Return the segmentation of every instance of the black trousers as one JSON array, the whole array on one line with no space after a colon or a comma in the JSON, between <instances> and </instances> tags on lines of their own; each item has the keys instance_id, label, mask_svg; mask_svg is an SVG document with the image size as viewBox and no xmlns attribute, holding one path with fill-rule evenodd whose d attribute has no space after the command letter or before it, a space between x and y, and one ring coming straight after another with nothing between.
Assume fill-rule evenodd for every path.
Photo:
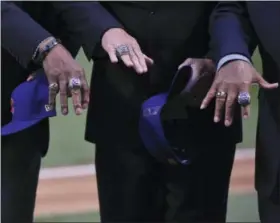
<instances>
[{"instance_id":1,"label":"black trousers","mask_svg":"<svg viewBox=\"0 0 280 223\"><path fill-rule=\"evenodd\" d=\"M261 193L258 193L258 206L260 219L262 223L273 223L280 222L280 188L279 179L278 179L274 189L270 197L267 197L261 196ZM279 171L278 178L280 177L280 173Z\"/></svg>"},{"instance_id":2,"label":"black trousers","mask_svg":"<svg viewBox=\"0 0 280 223\"><path fill-rule=\"evenodd\" d=\"M204 151L199 159L189 167L182 167L166 166L159 163L152 157L148 153L142 145L128 146L117 146L112 143L98 143L96 146L96 166L101 218L101 222L208 222L226 222L227 201L230 177L234 158L235 148L235 144L225 143L213 143L204 145Z\"/></svg>"},{"instance_id":3,"label":"black trousers","mask_svg":"<svg viewBox=\"0 0 280 223\"><path fill-rule=\"evenodd\" d=\"M28 129L6 137L2 137L1 162L1 223L33 223L33 214L35 205L36 193L41 162L41 158L45 153L47 151L49 138L49 131L48 120L45 120L40 123Z\"/></svg>"}]
</instances>

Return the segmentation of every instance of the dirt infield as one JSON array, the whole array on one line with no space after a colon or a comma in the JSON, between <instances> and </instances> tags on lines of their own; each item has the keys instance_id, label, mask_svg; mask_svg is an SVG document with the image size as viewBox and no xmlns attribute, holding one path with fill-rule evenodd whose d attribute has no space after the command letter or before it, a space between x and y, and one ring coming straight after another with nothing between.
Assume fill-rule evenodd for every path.
<instances>
[{"instance_id":1,"label":"dirt infield","mask_svg":"<svg viewBox=\"0 0 280 223\"><path fill-rule=\"evenodd\" d=\"M61 178L47 179L41 179L39 184L35 214L40 215L63 214L84 212L98 210L98 199L95 176L91 175L86 175L82 176L66 177ZM235 161L231 182L231 187L230 189L232 193L249 193L253 191L254 158L252 156L251 158L239 159Z\"/></svg>"}]
</instances>

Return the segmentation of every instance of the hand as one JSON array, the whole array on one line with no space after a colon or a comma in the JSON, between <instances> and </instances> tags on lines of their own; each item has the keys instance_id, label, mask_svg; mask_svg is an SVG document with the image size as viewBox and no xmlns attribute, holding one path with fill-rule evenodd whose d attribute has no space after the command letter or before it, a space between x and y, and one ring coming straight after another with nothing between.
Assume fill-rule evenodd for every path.
<instances>
[{"instance_id":1,"label":"hand","mask_svg":"<svg viewBox=\"0 0 280 223\"><path fill-rule=\"evenodd\" d=\"M112 63L117 63L120 58L126 66L129 67L133 67L138 74L142 74L148 71L148 65L152 65L153 64L153 60L144 54L141 50L139 45L136 40L122 29L118 28L114 28L110 29L106 32L105 33L102 38L102 46L103 48L108 54ZM117 48L122 46L123 48L123 46L127 48L128 52L122 55L117 55Z\"/></svg>"},{"instance_id":2,"label":"hand","mask_svg":"<svg viewBox=\"0 0 280 223\"><path fill-rule=\"evenodd\" d=\"M184 66L189 66L192 68L194 76L197 77L203 74L208 73L214 73L215 71L215 66L212 60L208 59L194 58L187 58L183 63L179 65L178 69L182 68Z\"/></svg>"},{"instance_id":3,"label":"hand","mask_svg":"<svg viewBox=\"0 0 280 223\"><path fill-rule=\"evenodd\" d=\"M59 91L60 97L61 110L63 115L68 115L68 99L67 92L70 91L72 98L74 110L77 116L82 113L82 109L86 109L88 105L89 101L89 89L88 85L83 68L75 61L71 55L62 45L59 44L53 48L46 57L43 62L43 67L49 82L50 89L49 90L49 106L55 106L56 96ZM69 82L73 78L80 80L80 86L78 87L69 89Z\"/></svg>"},{"instance_id":4,"label":"hand","mask_svg":"<svg viewBox=\"0 0 280 223\"><path fill-rule=\"evenodd\" d=\"M249 92L250 84L254 83L258 84L261 88L268 89L273 89L278 87L278 83L271 84L264 80L262 76L258 73L252 65L244 61L238 60L227 63L217 73L214 81L211 87L203 101L201 105L201 109L206 108L215 96L216 98L215 113L214 118L214 122L218 122L221 120L224 107L225 107L225 126L229 126L232 124L234 112L234 108L236 104L238 96L240 92ZM247 106L242 107L242 116L246 119L249 115L249 110L250 108L248 104ZM225 92L224 97L216 97L217 92Z\"/></svg>"}]
</instances>

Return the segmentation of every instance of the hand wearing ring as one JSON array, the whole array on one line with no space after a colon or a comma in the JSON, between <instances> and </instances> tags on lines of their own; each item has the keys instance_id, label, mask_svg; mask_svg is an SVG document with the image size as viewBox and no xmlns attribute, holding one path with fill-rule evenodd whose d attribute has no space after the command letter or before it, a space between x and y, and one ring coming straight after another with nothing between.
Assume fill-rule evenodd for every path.
<instances>
[{"instance_id":1,"label":"hand wearing ring","mask_svg":"<svg viewBox=\"0 0 280 223\"><path fill-rule=\"evenodd\" d=\"M119 28L112 28L105 32L105 33L102 37L102 45L103 49L107 52L112 63L116 63L120 60L128 67L133 67L138 74L142 74L148 71L148 65L153 65L153 60L147 56L142 52L137 40L124 31L123 29Z\"/></svg>"},{"instance_id":2,"label":"hand wearing ring","mask_svg":"<svg viewBox=\"0 0 280 223\"><path fill-rule=\"evenodd\" d=\"M201 110L207 107L216 95L216 101L214 119L215 122L219 122L221 119L224 112L225 116L224 121L225 126L229 126L232 124L235 111L235 107L239 104L242 108L242 116L246 119L249 115L251 98L249 93L251 84L255 83L259 85L261 88L269 90L270 89L274 89L278 87L278 83L269 84L255 69L250 63L240 60L235 60L227 63L220 68L217 73L214 81L211 87L203 101L201 105ZM226 97L221 97L220 93L216 93L222 90L226 93Z\"/></svg>"}]
</instances>

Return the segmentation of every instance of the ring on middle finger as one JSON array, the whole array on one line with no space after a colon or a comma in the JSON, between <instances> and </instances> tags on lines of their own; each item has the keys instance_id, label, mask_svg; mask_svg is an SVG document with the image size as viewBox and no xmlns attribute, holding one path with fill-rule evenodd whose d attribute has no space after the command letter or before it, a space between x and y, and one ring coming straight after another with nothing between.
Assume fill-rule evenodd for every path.
<instances>
[{"instance_id":1,"label":"ring on middle finger","mask_svg":"<svg viewBox=\"0 0 280 223\"><path fill-rule=\"evenodd\" d=\"M69 80L69 85L68 83L69 90L75 90L73 91L78 90L81 88L81 82L80 78L74 78L76 77L72 78Z\"/></svg>"},{"instance_id":2,"label":"ring on middle finger","mask_svg":"<svg viewBox=\"0 0 280 223\"><path fill-rule=\"evenodd\" d=\"M120 57L124 55L128 55L130 52L129 47L127 45L123 44L121 45L120 45L115 48L117 57Z\"/></svg>"},{"instance_id":3,"label":"ring on middle finger","mask_svg":"<svg viewBox=\"0 0 280 223\"><path fill-rule=\"evenodd\" d=\"M227 97L227 93L223 91L217 91L216 96L218 98L222 98L223 99Z\"/></svg>"}]
</instances>

